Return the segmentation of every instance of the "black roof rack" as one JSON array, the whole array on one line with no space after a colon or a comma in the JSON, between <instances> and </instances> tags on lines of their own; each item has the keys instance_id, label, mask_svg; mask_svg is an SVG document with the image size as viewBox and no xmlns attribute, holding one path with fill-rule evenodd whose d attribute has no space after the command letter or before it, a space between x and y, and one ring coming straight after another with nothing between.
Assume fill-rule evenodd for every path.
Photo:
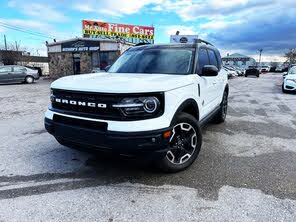
<instances>
[{"instance_id":1,"label":"black roof rack","mask_svg":"<svg viewBox=\"0 0 296 222\"><path fill-rule=\"evenodd\" d=\"M197 43L204 43L208 45L214 46L214 45L206 41L201 39L197 39Z\"/></svg>"}]
</instances>

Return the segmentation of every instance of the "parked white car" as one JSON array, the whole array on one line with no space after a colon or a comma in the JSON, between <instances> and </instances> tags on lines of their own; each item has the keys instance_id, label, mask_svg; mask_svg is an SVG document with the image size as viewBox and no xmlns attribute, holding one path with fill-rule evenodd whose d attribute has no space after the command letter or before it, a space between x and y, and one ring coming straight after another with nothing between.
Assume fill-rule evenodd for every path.
<instances>
[{"instance_id":1,"label":"parked white car","mask_svg":"<svg viewBox=\"0 0 296 222\"><path fill-rule=\"evenodd\" d=\"M223 68L226 73L227 71L228 78L230 78L238 76L238 73L234 70L228 67L226 67L224 66Z\"/></svg>"},{"instance_id":2,"label":"parked white car","mask_svg":"<svg viewBox=\"0 0 296 222\"><path fill-rule=\"evenodd\" d=\"M292 66L294 67L290 68L287 74L288 75L285 75L282 87L282 91L285 93L295 91L296 93L296 66Z\"/></svg>"},{"instance_id":3,"label":"parked white car","mask_svg":"<svg viewBox=\"0 0 296 222\"><path fill-rule=\"evenodd\" d=\"M99 73L64 77L52 83L51 88L51 104L45 115L45 128L56 138L58 142L66 146L79 149L109 152L121 155L140 156L146 159L153 159L161 169L167 172L176 172L185 169L191 165L197 157L201 148L202 140L201 126L212 119L217 123L224 123L227 112L227 105L229 90L226 73L222 68L222 60L219 52L214 46L200 39L198 43L190 44L145 45L131 48L124 53L119 58L112 66L107 73Z\"/></svg>"}]
</instances>

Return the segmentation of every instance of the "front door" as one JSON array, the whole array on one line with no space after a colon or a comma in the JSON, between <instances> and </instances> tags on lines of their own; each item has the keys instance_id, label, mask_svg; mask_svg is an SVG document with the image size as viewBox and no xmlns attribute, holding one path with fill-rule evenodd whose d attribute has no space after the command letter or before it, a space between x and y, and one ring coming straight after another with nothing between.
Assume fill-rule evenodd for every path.
<instances>
[{"instance_id":1,"label":"front door","mask_svg":"<svg viewBox=\"0 0 296 222\"><path fill-rule=\"evenodd\" d=\"M73 56L73 64L74 74L79 74L81 73L80 60L80 54L78 53L74 53Z\"/></svg>"},{"instance_id":2,"label":"front door","mask_svg":"<svg viewBox=\"0 0 296 222\"><path fill-rule=\"evenodd\" d=\"M198 76L198 81L200 84L200 94L202 99L202 103L203 109L203 113L201 113L201 119L204 115L205 116L211 112L215 107L216 92L215 92L217 84L216 81L216 77L212 77ZM202 68L206 65L210 65L210 62L208 54L207 49L203 47L201 47L200 49L199 47L198 57L199 67L198 74L201 74L202 70Z\"/></svg>"}]
</instances>

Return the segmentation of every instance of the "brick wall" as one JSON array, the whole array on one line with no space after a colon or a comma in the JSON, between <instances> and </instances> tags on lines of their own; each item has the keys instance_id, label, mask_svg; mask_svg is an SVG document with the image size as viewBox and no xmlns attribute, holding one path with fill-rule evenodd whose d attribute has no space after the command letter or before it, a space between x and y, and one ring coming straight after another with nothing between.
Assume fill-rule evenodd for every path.
<instances>
[{"instance_id":1,"label":"brick wall","mask_svg":"<svg viewBox=\"0 0 296 222\"><path fill-rule=\"evenodd\" d=\"M49 74L51 78L57 78L68 75L72 75L74 74L73 67L73 60L72 53L65 53L61 52L63 53L49 53L48 58L49 56Z\"/></svg>"},{"instance_id":2,"label":"brick wall","mask_svg":"<svg viewBox=\"0 0 296 222\"><path fill-rule=\"evenodd\" d=\"M91 52L80 52L80 67L81 73L91 73L92 66L91 61Z\"/></svg>"}]
</instances>

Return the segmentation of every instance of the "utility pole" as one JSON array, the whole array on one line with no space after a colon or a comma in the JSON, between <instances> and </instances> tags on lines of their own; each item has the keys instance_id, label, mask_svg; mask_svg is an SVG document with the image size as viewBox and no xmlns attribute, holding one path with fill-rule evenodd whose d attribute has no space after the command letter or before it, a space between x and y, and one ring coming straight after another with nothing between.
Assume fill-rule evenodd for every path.
<instances>
[{"instance_id":1,"label":"utility pole","mask_svg":"<svg viewBox=\"0 0 296 222\"><path fill-rule=\"evenodd\" d=\"M261 67L261 58L263 50L264 49L260 49L259 52L260 53L259 56L259 67Z\"/></svg>"},{"instance_id":2,"label":"utility pole","mask_svg":"<svg viewBox=\"0 0 296 222\"><path fill-rule=\"evenodd\" d=\"M16 40L15 43L16 51L18 51L19 47L18 48L18 44Z\"/></svg>"},{"instance_id":3,"label":"utility pole","mask_svg":"<svg viewBox=\"0 0 296 222\"><path fill-rule=\"evenodd\" d=\"M6 39L6 35L4 35L5 50L7 51L7 44Z\"/></svg>"}]
</instances>

